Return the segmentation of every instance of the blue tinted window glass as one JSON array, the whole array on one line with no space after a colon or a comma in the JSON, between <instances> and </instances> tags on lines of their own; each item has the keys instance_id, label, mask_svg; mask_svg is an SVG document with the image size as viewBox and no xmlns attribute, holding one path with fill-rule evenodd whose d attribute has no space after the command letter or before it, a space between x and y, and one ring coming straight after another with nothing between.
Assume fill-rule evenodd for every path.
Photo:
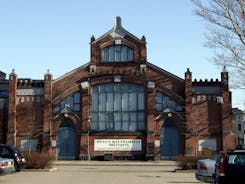
<instances>
[{"instance_id":1,"label":"blue tinted window glass","mask_svg":"<svg viewBox=\"0 0 245 184\"><path fill-rule=\"evenodd\" d=\"M109 47L108 47L104 49L102 53L103 53L102 57L102 61L109 61Z\"/></svg>"},{"instance_id":2,"label":"blue tinted window glass","mask_svg":"<svg viewBox=\"0 0 245 184\"><path fill-rule=\"evenodd\" d=\"M133 61L133 49L132 49L128 47L128 52L127 50L128 56L128 61Z\"/></svg>"},{"instance_id":3,"label":"blue tinted window glass","mask_svg":"<svg viewBox=\"0 0 245 184\"><path fill-rule=\"evenodd\" d=\"M145 114L144 86L134 84L124 83L117 84L113 83L108 83L106 84L100 84L92 87L92 119L91 126L92 130L97 131L102 131L106 130L115 131L131 131L144 130L145 124L145 118L144 114ZM98 117L97 119L94 117Z\"/></svg>"},{"instance_id":4,"label":"blue tinted window glass","mask_svg":"<svg viewBox=\"0 0 245 184\"><path fill-rule=\"evenodd\" d=\"M156 111L158 112L162 112L167 109L169 109L173 110L177 112L183 111L183 106L179 104L173 99L172 99L168 96L160 92L157 92L156 97Z\"/></svg>"},{"instance_id":5,"label":"blue tinted window glass","mask_svg":"<svg viewBox=\"0 0 245 184\"><path fill-rule=\"evenodd\" d=\"M121 61L127 61L128 57L127 59L127 47L126 46L122 46L121 49Z\"/></svg>"},{"instance_id":6,"label":"blue tinted window glass","mask_svg":"<svg viewBox=\"0 0 245 184\"><path fill-rule=\"evenodd\" d=\"M109 47L109 60L110 62L114 62L115 60L115 48L116 47L113 46Z\"/></svg>"},{"instance_id":7,"label":"blue tinted window glass","mask_svg":"<svg viewBox=\"0 0 245 184\"><path fill-rule=\"evenodd\" d=\"M121 46L120 45L116 45L115 48L115 61L117 62L121 61Z\"/></svg>"},{"instance_id":8,"label":"blue tinted window glass","mask_svg":"<svg viewBox=\"0 0 245 184\"><path fill-rule=\"evenodd\" d=\"M75 112L79 112L80 110L80 93L78 92L75 93L69 96L64 99L58 104L55 106L53 111L54 113L58 113L63 110L66 106L69 107L70 110Z\"/></svg>"},{"instance_id":9,"label":"blue tinted window glass","mask_svg":"<svg viewBox=\"0 0 245 184\"><path fill-rule=\"evenodd\" d=\"M133 61L134 59L134 53L133 49L127 46L123 45L112 45L103 49L102 54L102 62L122 62Z\"/></svg>"}]
</instances>

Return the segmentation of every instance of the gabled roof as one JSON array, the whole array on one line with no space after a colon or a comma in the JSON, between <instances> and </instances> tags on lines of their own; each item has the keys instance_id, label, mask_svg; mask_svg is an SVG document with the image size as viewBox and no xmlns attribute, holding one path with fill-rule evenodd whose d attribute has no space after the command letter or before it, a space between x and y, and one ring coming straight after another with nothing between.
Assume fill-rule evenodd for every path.
<instances>
[{"instance_id":1,"label":"gabled roof","mask_svg":"<svg viewBox=\"0 0 245 184\"><path fill-rule=\"evenodd\" d=\"M83 65L79 67L72 70L73 71L68 72L65 74L61 76L54 80L54 82L58 81L72 74L73 73L74 73L84 68L88 67L90 63L88 63L90 62L86 63Z\"/></svg>"},{"instance_id":2,"label":"gabled roof","mask_svg":"<svg viewBox=\"0 0 245 184\"><path fill-rule=\"evenodd\" d=\"M6 78L6 74L4 72L0 71L0 79L5 79Z\"/></svg>"},{"instance_id":3,"label":"gabled roof","mask_svg":"<svg viewBox=\"0 0 245 184\"><path fill-rule=\"evenodd\" d=\"M152 68L169 76L173 78L182 82L184 82L184 79L181 78L163 69L149 62L146 62L147 65Z\"/></svg>"},{"instance_id":4,"label":"gabled roof","mask_svg":"<svg viewBox=\"0 0 245 184\"><path fill-rule=\"evenodd\" d=\"M118 38L123 38L127 35L134 39L143 44L145 44L145 41L140 39L134 35L132 34L122 27L121 23L121 19L120 17L116 17L115 19L114 26L113 28L103 35L94 41L92 42L95 43L99 41L109 35L113 37L113 38L117 37Z\"/></svg>"}]
</instances>

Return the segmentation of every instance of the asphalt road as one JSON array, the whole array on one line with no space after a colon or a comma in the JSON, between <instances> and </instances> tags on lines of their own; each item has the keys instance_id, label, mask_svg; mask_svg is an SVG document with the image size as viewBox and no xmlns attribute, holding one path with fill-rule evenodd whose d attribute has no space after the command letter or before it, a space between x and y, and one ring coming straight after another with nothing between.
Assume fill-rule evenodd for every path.
<instances>
[{"instance_id":1,"label":"asphalt road","mask_svg":"<svg viewBox=\"0 0 245 184\"><path fill-rule=\"evenodd\" d=\"M116 165L55 165L53 170L49 171L28 170L4 176L0 176L0 183L3 184L79 184L83 183L90 184L155 184L176 184L197 183L201 184L203 182L200 182L195 179L194 170L190 171L176 171L174 166L166 166L136 165L137 166L129 165L122 165L124 166Z\"/></svg>"}]
</instances>

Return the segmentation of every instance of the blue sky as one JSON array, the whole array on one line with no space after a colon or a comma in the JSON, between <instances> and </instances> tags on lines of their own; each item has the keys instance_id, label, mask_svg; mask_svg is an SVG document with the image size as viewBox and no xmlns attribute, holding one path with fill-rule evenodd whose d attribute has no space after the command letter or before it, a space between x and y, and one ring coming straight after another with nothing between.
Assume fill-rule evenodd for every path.
<instances>
[{"instance_id":1,"label":"blue sky","mask_svg":"<svg viewBox=\"0 0 245 184\"><path fill-rule=\"evenodd\" d=\"M19 78L43 79L44 73L49 69L53 75L54 79L88 62L90 57L90 38L93 34L97 38L113 27L115 17L119 15L122 19L122 26L136 36L140 38L145 35L147 43L147 57L148 61L182 78L188 67L192 72L193 78L200 79L220 79L220 72L222 68L218 67L209 61L213 51L203 46L205 41L204 34L208 25L193 14L193 6L190 0L127 0L122 1L104 0L92 0L88 1L82 0L0 0L0 70L8 74L14 68ZM244 104L245 98L244 91L232 90L233 94L233 107L239 107L244 110Z\"/></svg>"}]
</instances>

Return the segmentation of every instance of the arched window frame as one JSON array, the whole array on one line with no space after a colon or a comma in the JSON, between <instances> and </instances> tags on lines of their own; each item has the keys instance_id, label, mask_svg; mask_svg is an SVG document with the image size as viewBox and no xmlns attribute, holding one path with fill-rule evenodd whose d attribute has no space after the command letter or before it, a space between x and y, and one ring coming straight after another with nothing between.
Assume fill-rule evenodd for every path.
<instances>
[{"instance_id":1,"label":"arched window frame","mask_svg":"<svg viewBox=\"0 0 245 184\"><path fill-rule=\"evenodd\" d=\"M157 90L156 97L156 111L158 112L162 112L167 109L170 109L175 111L176 112L182 112L184 108L183 106L178 103L173 99L162 92L158 91Z\"/></svg>"},{"instance_id":2,"label":"arched window frame","mask_svg":"<svg viewBox=\"0 0 245 184\"><path fill-rule=\"evenodd\" d=\"M59 104L55 105L55 106L53 110L53 113L58 113L65 108L66 105L75 112L79 112L80 110L80 105L81 101L80 96L80 92L76 92L63 99Z\"/></svg>"}]
</instances>

